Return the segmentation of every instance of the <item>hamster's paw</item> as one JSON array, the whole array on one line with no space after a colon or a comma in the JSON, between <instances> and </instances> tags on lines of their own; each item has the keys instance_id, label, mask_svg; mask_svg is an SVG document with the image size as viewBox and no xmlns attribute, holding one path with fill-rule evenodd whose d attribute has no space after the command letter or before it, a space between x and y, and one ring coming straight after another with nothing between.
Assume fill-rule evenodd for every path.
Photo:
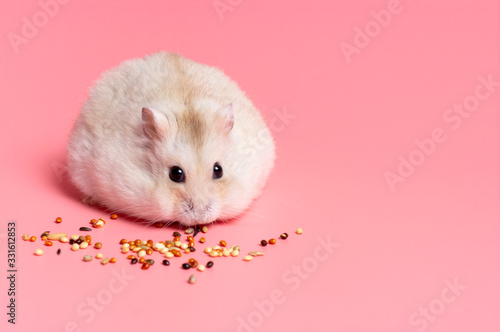
<instances>
[{"instance_id":1,"label":"hamster's paw","mask_svg":"<svg viewBox=\"0 0 500 332\"><path fill-rule=\"evenodd\" d=\"M95 206L97 202L91 197L89 196L84 196L82 199L82 203L87 204L93 206Z\"/></svg>"}]
</instances>

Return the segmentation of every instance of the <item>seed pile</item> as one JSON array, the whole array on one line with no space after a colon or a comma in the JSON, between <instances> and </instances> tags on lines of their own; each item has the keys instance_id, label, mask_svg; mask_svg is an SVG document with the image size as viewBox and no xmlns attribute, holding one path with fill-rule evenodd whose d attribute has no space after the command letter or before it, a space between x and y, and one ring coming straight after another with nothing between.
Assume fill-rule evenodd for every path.
<instances>
[{"instance_id":1,"label":"seed pile","mask_svg":"<svg viewBox=\"0 0 500 332\"><path fill-rule=\"evenodd\" d=\"M127 258L131 265L139 264L142 270L147 270L156 263L151 256L156 252L164 256L162 266L171 266L169 259L173 259L196 251L195 237L199 232L208 233L208 226L198 226L189 228L184 231L185 237L179 232L173 232L172 238L163 241L155 242L150 239L146 240L138 239L133 240L121 239L119 242L122 254L127 254ZM53 246L54 242L67 243L71 246L71 250L75 251L88 248L92 243L92 239L91 235L85 235L73 234L69 237L67 233L53 233L46 231L41 234L40 239L44 242L45 246ZM220 240L216 245L204 247L203 252L212 258L219 257L237 257L240 253L240 247L236 245L229 246L225 240ZM205 265L200 263L195 258L189 258L187 262L185 261L180 264L181 268L187 270L193 269L203 272L207 268L211 268L214 264L212 260L207 261ZM117 258L113 257L104 257L102 253L98 252L95 256L104 265L117 262ZM243 257L243 261L251 261L256 257L265 255L260 251L251 251ZM90 220L91 225L95 228L102 228L106 223L104 218ZM268 240L262 239L259 244L263 247L269 245L274 245L278 242L274 237ZM35 242L37 237L23 234L22 239L25 241ZM82 259L85 262L90 262L94 259L92 255L84 255ZM196 283L196 277L192 274L187 281L191 284ZM93 228L85 227L79 227L80 232L90 232ZM104 245L100 242L95 242L94 249L102 249ZM44 254L43 250L39 248L35 250L35 255L40 256ZM288 237L287 233L281 233L279 238L285 241ZM206 238L201 236L198 243L206 243ZM296 234L303 234L303 229L297 228ZM163 227L164 223L158 222L154 224L158 227ZM112 214L110 218L114 220L118 218L117 214ZM57 217L55 223L61 223L63 218ZM57 255L61 254L61 249L57 249Z\"/></svg>"},{"instance_id":2,"label":"seed pile","mask_svg":"<svg viewBox=\"0 0 500 332\"><path fill-rule=\"evenodd\" d=\"M52 233L49 231L45 231L40 236L41 241L43 241L45 246L53 246L54 242L67 243L71 246L70 250L77 251L81 249L85 249L92 244L92 237L89 235L84 235L74 234L70 236L66 233L59 232L57 233ZM93 219L89 222L96 228L102 228L105 223L104 217L99 219ZM35 236L30 236L27 234L23 234L21 238L25 241L35 242L38 238ZM88 262L92 260L92 255L84 255L82 260ZM43 250L39 248L35 250L35 255L40 256L44 254ZM79 230L83 232L88 232L93 230L88 227L80 227ZM95 244L95 248L98 249L102 248L102 244L98 242ZM62 218L58 216L55 220L56 223L62 223ZM57 251L57 255L61 255L61 250L60 247ZM116 258L111 258L110 261L112 263L116 262ZM96 258L102 258L102 253L101 256L97 253Z\"/></svg>"},{"instance_id":3,"label":"seed pile","mask_svg":"<svg viewBox=\"0 0 500 332\"><path fill-rule=\"evenodd\" d=\"M194 237L197 232L192 228L185 231L187 235L183 240L183 235L179 232L173 232L172 238L154 243L152 239L146 240L139 239L133 240L122 239L119 243L123 254L129 254L127 257L132 265L139 263L142 269L147 270L156 262L152 259L147 259L156 252L164 256L162 264L166 266L170 265L169 259L176 257L182 257L196 251L196 246ZM186 262L181 263L180 267L183 269L197 269L200 271L205 271L205 266L193 258L191 258ZM197 225L198 232L207 232L208 228L205 226L201 228ZM220 244L226 245L224 241L220 241Z\"/></svg>"}]
</instances>

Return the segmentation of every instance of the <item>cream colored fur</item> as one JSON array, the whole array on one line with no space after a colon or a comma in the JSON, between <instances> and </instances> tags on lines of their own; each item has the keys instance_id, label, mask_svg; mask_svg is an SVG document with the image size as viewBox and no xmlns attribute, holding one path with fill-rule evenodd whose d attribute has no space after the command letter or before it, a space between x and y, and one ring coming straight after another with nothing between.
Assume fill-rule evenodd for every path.
<instances>
[{"instance_id":1,"label":"cream colored fur","mask_svg":"<svg viewBox=\"0 0 500 332\"><path fill-rule=\"evenodd\" d=\"M121 212L151 221L178 221L185 225L201 224L232 218L243 212L260 192L273 166L275 156L273 139L259 112L235 83L218 69L197 63L176 54L160 52L143 58L126 61L116 68L104 73L92 88L72 131L68 147L68 169L72 181L86 197L116 212ZM180 166L187 177L184 183L173 182L168 176L172 166ZM213 164L218 161L224 170L221 179L212 179Z\"/></svg>"}]
</instances>

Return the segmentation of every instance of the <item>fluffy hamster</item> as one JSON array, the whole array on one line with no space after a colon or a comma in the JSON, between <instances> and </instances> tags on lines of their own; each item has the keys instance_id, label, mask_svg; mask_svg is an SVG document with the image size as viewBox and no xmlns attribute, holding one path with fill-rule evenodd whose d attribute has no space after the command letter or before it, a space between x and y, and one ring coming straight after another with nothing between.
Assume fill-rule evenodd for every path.
<instances>
[{"instance_id":1,"label":"fluffy hamster","mask_svg":"<svg viewBox=\"0 0 500 332\"><path fill-rule=\"evenodd\" d=\"M234 81L215 68L200 64L176 54L161 52L138 59L132 59L104 73L90 90L89 95L72 130L68 146L67 162L70 179L84 195L84 199L107 207L114 212L120 212L150 221L179 222L187 226L229 219L241 214L260 192L274 164L275 151L273 139L259 112Z\"/></svg>"}]
</instances>

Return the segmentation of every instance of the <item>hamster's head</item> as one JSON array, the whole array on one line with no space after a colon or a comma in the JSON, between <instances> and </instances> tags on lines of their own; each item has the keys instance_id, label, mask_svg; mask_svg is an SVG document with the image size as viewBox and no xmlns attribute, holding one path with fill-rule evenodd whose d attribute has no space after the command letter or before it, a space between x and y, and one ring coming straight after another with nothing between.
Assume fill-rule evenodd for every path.
<instances>
[{"instance_id":1,"label":"hamster's head","mask_svg":"<svg viewBox=\"0 0 500 332\"><path fill-rule=\"evenodd\" d=\"M188 108L176 113L168 112L161 112L152 108L142 108L142 133L146 141L145 155L154 185L149 195L154 202L155 210L151 217L156 220L176 221L186 226L211 223L218 219L224 218L224 209L227 204L226 198L234 180L233 175L224 168L229 164L231 140L231 133L234 123L234 118L232 104L221 107L210 107L195 110Z\"/></svg>"}]
</instances>

